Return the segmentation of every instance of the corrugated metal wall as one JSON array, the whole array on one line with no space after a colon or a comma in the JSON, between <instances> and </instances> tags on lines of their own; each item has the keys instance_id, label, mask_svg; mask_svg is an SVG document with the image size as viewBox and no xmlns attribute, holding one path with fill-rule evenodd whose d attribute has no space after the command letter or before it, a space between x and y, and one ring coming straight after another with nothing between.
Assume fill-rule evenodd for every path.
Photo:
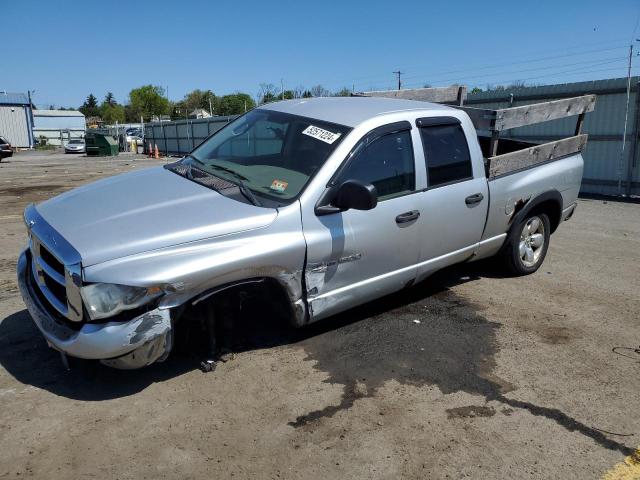
<instances>
[{"instance_id":1,"label":"corrugated metal wall","mask_svg":"<svg viewBox=\"0 0 640 480\"><path fill-rule=\"evenodd\" d=\"M470 94L465 104L472 107L495 108L522 105L592 93L598 95L595 111L586 115L583 132L590 135L584 155L585 165L582 186L582 193L612 195L623 194L640 195L640 165L637 148L640 110L638 106L638 84L640 77L632 77L625 151L622 156L622 138L624 130L627 78L534 87L528 87ZM504 132L502 136L542 142L573 135L577 117L568 118L519 128Z\"/></svg>"},{"instance_id":2,"label":"corrugated metal wall","mask_svg":"<svg viewBox=\"0 0 640 480\"><path fill-rule=\"evenodd\" d=\"M145 124L145 143L151 142L153 145L157 145L160 152L168 154L187 154L197 146L210 135L218 130L235 118L235 116L215 116L209 118Z\"/></svg>"},{"instance_id":3,"label":"corrugated metal wall","mask_svg":"<svg viewBox=\"0 0 640 480\"><path fill-rule=\"evenodd\" d=\"M40 115L38 110L33 110L34 120L34 126L33 131L35 139L39 140L42 137L46 137L48 145L59 145L66 144L70 139L83 138L86 130L85 117L74 115L58 115L52 116L46 111Z\"/></svg>"},{"instance_id":4,"label":"corrugated metal wall","mask_svg":"<svg viewBox=\"0 0 640 480\"><path fill-rule=\"evenodd\" d=\"M4 137L11 143L13 147L22 148L26 148L30 147L30 142L29 127L30 123L29 114L29 107L20 105L0 105L0 136Z\"/></svg>"}]
</instances>

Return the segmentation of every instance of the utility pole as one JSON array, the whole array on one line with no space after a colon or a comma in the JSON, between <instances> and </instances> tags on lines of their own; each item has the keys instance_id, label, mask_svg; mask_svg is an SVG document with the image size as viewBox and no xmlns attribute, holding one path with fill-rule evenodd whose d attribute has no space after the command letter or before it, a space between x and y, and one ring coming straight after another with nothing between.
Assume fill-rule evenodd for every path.
<instances>
[{"instance_id":1,"label":"utility pole","mask_svg":"<svg viewBox=\"0 0 640 480\"><path fill-rule=\"evenodd\" d=\"M283 79L281 79L281 99L284 100L284 88Z\"/></svg>"},{"instance_id":2,"label":"utility pole","mask_svg":"<svg viewBox=\"0 0 640 480\"><path fill-rule=\"evenodd\" d=\"M209 98L209 102L210 112L209 112L212 117L213 115L213 109L210 95Z\"/></svg>"},{"instance_id":3,"label":"utility pole","mask_svg":"<svg viewBox=\"0 0 640 480\"><path fill-rule=\"evenodd\" d=\"M628 68L627 79L626 99L625 116L624 128L623 132L621 153L618 168L618 194L622 195L622 175L626 142L627 134L627 128L630 97L631 75L633 51L633 42L629 46Z\"/></svg>"},{"instance_id":4,"label":"utility pole","mask_svg":"<svg viewBox=\"0 0 640 480\"><path fill-rule=\"evenodd\" d=\"M33 134L34 120L33 116L33 112L34 104L33 106L32 96L35 92L35 90L28 90L29 112L29 121L30 125L29 132L30 145L29 148L34 148L35 144L35 139Z\"/></svg>"},{"instance_id":5,"label":"utility pole","mask_svg":"<svg viewBox=\"0 0 640 480\"><path fill-rule=\"evenodd\" d=\"M391 72L397 75L398 85L398 90L401 90L401 75L403 72L402 73L399 69L398 71Z\"/></svg>"}]
</instances>

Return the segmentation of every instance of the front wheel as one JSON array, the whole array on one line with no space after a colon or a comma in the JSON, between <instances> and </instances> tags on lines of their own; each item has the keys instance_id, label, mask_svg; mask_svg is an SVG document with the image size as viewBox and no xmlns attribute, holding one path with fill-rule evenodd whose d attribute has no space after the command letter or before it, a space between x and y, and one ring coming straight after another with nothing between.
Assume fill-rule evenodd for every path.
<instances>
[{"instance_id":1,"label":"front wheel","mask_svg":"<svg viewBox=\"0 0 640 480\"><path fill-rule=\"evenodd\" d=\"M514 274L519 275L524 275L534 273L540 267L544 260L548 249L550 237L550 222L548 216L543 213L535 213L528 216L522 221L518 225L514 226L514 231L505 247L504 254L507 268Z\"/></svg>"}]
</instances>

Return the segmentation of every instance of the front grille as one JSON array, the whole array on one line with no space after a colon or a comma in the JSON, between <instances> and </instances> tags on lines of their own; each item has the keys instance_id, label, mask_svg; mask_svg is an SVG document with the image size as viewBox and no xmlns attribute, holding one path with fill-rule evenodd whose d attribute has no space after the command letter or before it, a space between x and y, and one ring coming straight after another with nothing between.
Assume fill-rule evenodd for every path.
<instances>
[{"instance_id":1,"label":"front grille","mask_svg":"<svg viewBox=\"0 0 640 480\"><path fill-rule=\"evenodd\" d=\"M57 299L61 304L66 305L67 301L66 286L60 284L45 273L43 278L45 285L49 290Z\"/></svg>"},{"instance_id":2,"label":"front grille","mask_svg":"<svg viewBox=\"0 0 640 480\"><path fill-rule=\"evenodd\" d=\"M75 281L71 270L73 266L65 264L37 237L31 232L30 241L30 248L32 260L32 274L35 284L50 307L63 317L74 322L82 321L82 305L79 291L80 287L79 281Z\"/></svg>"},{"instance_id":3,"label":"front grille","mask_svg":"<svg viewBox=\"0 0 640 480\"><path fill-rule=\"evenodd\" d=\"M41 244L40 247L40 256L43 261L55 271L64 277L65 273L64 264L56 258Z\"/></svg>"}]
</instances>

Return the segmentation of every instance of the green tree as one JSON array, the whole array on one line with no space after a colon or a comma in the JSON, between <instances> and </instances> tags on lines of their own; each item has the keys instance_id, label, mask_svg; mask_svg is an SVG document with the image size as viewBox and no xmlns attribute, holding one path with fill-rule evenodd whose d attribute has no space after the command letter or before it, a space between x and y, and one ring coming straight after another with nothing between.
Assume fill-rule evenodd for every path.
<instances>
[{"instance_id":1,"label":"green tree","mask_svg":"<svg viewBox=\"0 0 640 480\"><path fill-rule=\"evenodd\" d=\"M168 99L164 97L164 90L161 86L146 85L132 90L129 94L129 99L130 113L133 117L134 121L139 121L141 116L146 121L150 121L153 116L158 116L168 114L170 110L170 103Z\"/></svg>"},{"instance_id":2,"label":"green tree","mask_svg":"<svg viewBox=\"0 0 640 480\"><path fill-rule=\"evenodd\" d=\"M78 110L83 113L86 117L99 116L100 114L97 102L97 98L93 94L89 94L87 98L83 104Z\"/></svg>"},{"instance_id":3,"label":"green tree","mask_svg":"<svg viewBox=\"0 0 640 480\"><path fill-rule=\"evenodd\" d=\"M107 104L111 106L113 106L117 105L117 101L116 101L114 96L112 92L108 92L105 96L105 98L103 104Z\"/></svg>"},{"instance_id":4,"label":"green tree","mask_svg":"<svg viewBox=\"0 0 640 480\"><path fill-rule=\"evenodd\" d=\"M285 100L290 100L296 98L295 96L295 92L292 90L285 90L281 96L280 98L281 100L283 96Z\"/></svg>"},{"instance_id":5,"label":"green tree","mask_svg":"<svg viewBox=\"0 0 640 480\"><path fill-rule=\"evenodd\" d=\"M473 87L469 93L473 94L482 92L483 91L482 88L475 86L477 87Z\"/></svg>"},{"instance_id":6,"label":"green tree","mask_svg":"<svg viewBox=\"0 0 640 480\"><path fill-rule=\"evenodd\" d=\"M255 102L249 94L238 92L238 93L227 95L220 97L216 109L216 113L219 115L239 115L256 107Z\"/></svg>"},{"instance_id":7,"label":"green tree","mask_svg":"<svg viewBox=\"0 0 640 480\"><path fill-rule=\"evenodd\" d=\"M121 105L117 104L108 104L106 97L105 100L100 107L100 115L104 122L111 125L117 123L124 123L126 119L125 108Z\"/></svg>"},{"instance_id":8,"label":"green tree","mask_svg":"<svg viewBox=\"0 0 640 480\"><path fill-rule=\"evenodd\" d=\"M208 112L212 114L215 113L210 111L211 109L215 110L215 106L217 101L216 95L210 90L204 91L197 89L185 95L184 100L185 105L189 109L189 113L195 109L201 108L211 112Z\"/></svg>"}]
</instances>

